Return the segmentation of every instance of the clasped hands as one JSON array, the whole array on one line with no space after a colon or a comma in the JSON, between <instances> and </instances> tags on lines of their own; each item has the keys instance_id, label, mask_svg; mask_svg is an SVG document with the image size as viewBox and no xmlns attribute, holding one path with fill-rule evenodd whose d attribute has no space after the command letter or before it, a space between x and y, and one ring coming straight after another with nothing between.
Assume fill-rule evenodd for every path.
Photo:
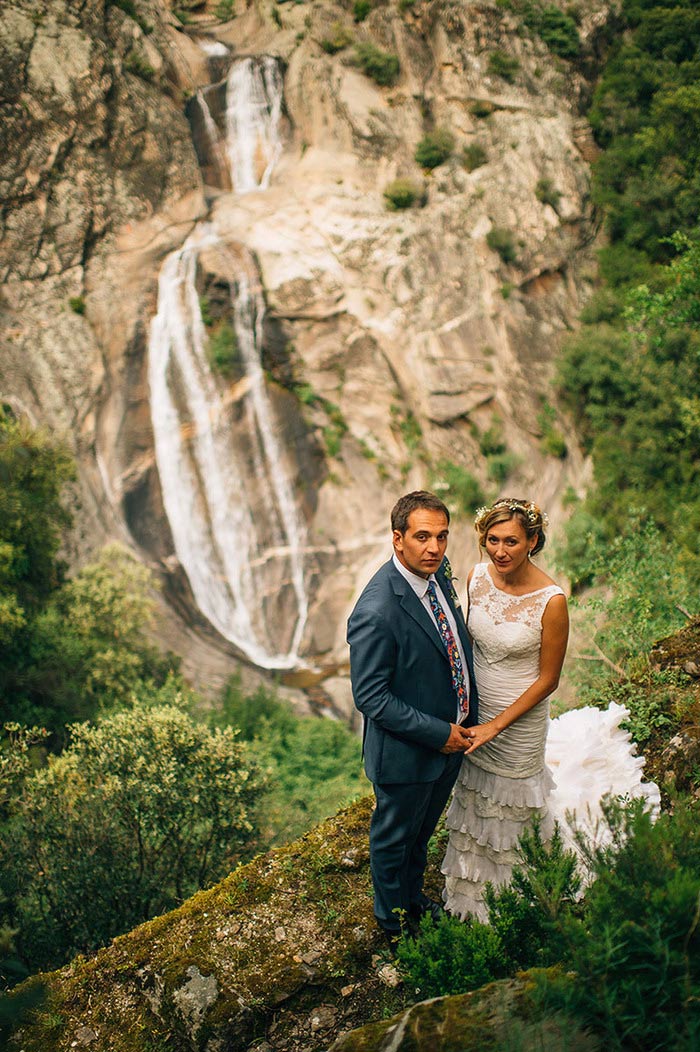
<instances>
[{"instance_id":1,"label":"clasped hands","mask_svg":"<svg viewBox=\"0 0 700 1052\"><path fill-rule=\"evenodd\" d=\"M457 752L470 753L480 746L491 740L497 735L498 731L493 722L493 720L483 724L467 727L455 724L450 724L450 735L440 751L445 754L449 754Z\"/></svg>"}]
</instances>

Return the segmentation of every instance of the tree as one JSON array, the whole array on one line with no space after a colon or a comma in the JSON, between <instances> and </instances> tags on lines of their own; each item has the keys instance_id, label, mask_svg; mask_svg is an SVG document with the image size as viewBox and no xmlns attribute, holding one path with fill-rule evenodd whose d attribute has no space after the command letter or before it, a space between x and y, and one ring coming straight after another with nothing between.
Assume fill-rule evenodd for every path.
<instances>
[{"instance_id":1,"label":"tree","mask_svg":"<svg viewBox=\"0 0 700 1052\"><path fill-rule=\"evenodd\" d=\"M176 906L195 891L222 877L244 854L256 837L256 810L266 780L233 729L210 730L173 705L151 707L138 706L105 718L95 725L84 723L71 727L71 742L61 756L50 757L47 766L28 777L7 821L0 830L0 870L5 888L11 889L20 951L33 968L57 966L76 952L89 951L143 921Z\"/></svg>"}]
</instances>

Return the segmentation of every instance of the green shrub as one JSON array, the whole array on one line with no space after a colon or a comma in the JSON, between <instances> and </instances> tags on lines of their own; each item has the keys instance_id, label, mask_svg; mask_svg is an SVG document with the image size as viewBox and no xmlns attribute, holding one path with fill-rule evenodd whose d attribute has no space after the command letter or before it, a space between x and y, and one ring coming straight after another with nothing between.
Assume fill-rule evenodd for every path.
<instances>
[{"instance_id":1,"label":"green shrub","mask_svg":"<svg viewBox=\"0 0 700 1052\"><path fill-rule=\"evenodd\" d=\"M35 965L56 966L75 953L89 951L147 919L177 905L201 887L223 876L248 847L255 833L254 816L264 782L256 762L230 729L212 732L175 707L136 707L93 724L74 724L70 747L25 781L12 828L13 849L9 852L5 828L0 828L4 877L9 869L23 874L17 903L23 951Z\"/></svg>"},{"instance_id":2,"label":"green shrub","mask_svg":"<svg viewBox=\"0 0 700 1052\"><path fill-rule=\"evenodd\" d=\"M506 452L487 457L487 472L490 479L499 484L504 482L521 462L521 458L512 453Z\"/></svg>"},{"instance_id":3,"label":"green shrub","mask_svg":"<svg viewBox=\"0 0 700 1052\"><path fill-rule=\"evenodd\" d=\"M460 466L450 461L442 460L435 465L433 481L434 488L441 490L444 494L446 503L462 513L468 515L473 514L475 509L485 503L485 497L479 482L470 473Z\"/></svg>"},{"instance_id":4,"label":"green shrub","mask_svg":"<svg viewBox=\"0 0 700 1052\"><path fill-rule=\"evenodd\" d=\"M509 83L513 83L516 75L520 68L520 63L517 58L510 56L499 50L489 54L488 67L489 74L497 76L505 80Z\"/></svg>"},{"instance_id":5,"label":"green shrub","mask_svg":"<svg viewBox=\"0 0 700 1052\"><path fill-rule=\"evenodd\" d=\"M535 189L535 196L541 203L550 205L553 209L557 210L562 195L560 191L556 189L551 179L543 177L538 180Z\"/></svg>"},{"instance_id":6,"label":"green shrub","mask_svg":"<svg viewBox=\"0 0 700 1052\"><path fill-rule=\"evenodd\" d=\"M144 56L136 51L131 51L126 57L124 61L124 68L127 72L131 73L148 82L154 79L156 72Z\"/></svg>"},{"instance_id":7,"label":"green shrub","mask_svg":"<svg viewBox=\"0 0 700 1052\"><path fill-rule=\"evenodd\" d=\"M464 147L462 153L462 163L469 173L488 163L488 157L485 149L480 143L472 143Z\"/></svg>"},{"instance_id":8,"label":"green shrub","mask_svg":"<svg viewBox=\"0 0 700 1052\"><path fill-rule=\"evenodd\" d=\"M437 129L434 131L426 134L417 146L414 157L418 164L427 169L433 169L444 163L450 156L454 148L455 142L453 134L445 129Z\"/></svg>"},{"instance_id":9,"label":"green shrub","mask_svg":"<svg viewBox=\"0 0 700 1052\"><path fill-rule=\"evenodd\" d=\"M490 927L472 919L466 922L445 915L436 924L426 917L421 924L418 939L404 938L399 943L397 957L402 972L406 975L408 984L420 999L461 993L478 988L507 974L506 963L498 936Z\"/></svg>"},{"instance_id":10,"label":"green shrub","mask_svg":"<svg viewBox=\"0 0 700 1052\"><path fill-rule=\"evenodd\" d=\"M356 23L360 23L365 20L372 9L372 0L355 0L353 8L353 18Z\"/></svg>"},{"instance_id":11,"label":"green shrub","mask_svg":"<svg viewBox=\"0 0 700 1052\"><path fill-rule=\"evenodd\" d=\"M507 264L511 264L515 262L517 255L515 241L512 233L507 228L499 227L492 227L486 237L487 245L493 250L497 252L503 262Z\"/></svg>"},{"instance_id":12,"label":"green shrub","mask_svg":"<svg viewBox=\"0 0 700 1052\"><path fill-rule=\"evenodd\" d=\"M86 306L84 296L77 296L69 298L69 305L71 310L75 313L81 316L85 314Z\"/></svg>"},{"instance_id":13,"label":"green shrub","mask_svg":"<svg viewBox=\"0 0 700 1052\"><path fill-rule=\"evenodd\" d=\"M391 86L397 81L400 71L400 64L397 56L383 51L371 42L361 42L355 46L356 60L363 72L381 86Z\"/></svg>"},{"instance_id":14,"label":"green shrub","mask_svg":"<svg viewBox=\"0 0 700 1052\"><path fill-rule=\"evenodd\" d=\"M228 21L234 18L235 14L235 0L218 0L215 10L216 17L221 21Z\"/></svg>"},{"instance_id":15,"label":"green shrub","mask_svg":"<svg viewBox=\"0 0 700 1052\"><path fill-rule=\"evenodd\" d=\"M486 457L505 453L507 447L503 439L503 422L499 417L493 416L491 426L479 436L479 448L482 455Z\"/></svg>"},{"instance_id":16,"label":"green shrub","mask_svg":"<svg viewBox=\"0 0 700 1052\"><path fill-rule=\"evenodd\" d=\"M383 193L387 207L391 210L400 210L409 208L417 204L421 205L425 203L425 188L414 180L403 178L398 178L390 183L384 188Z\"/></svg>"},{"instance_id":17,"label":"green shrub","mask_svg":"<svg viewBox=\"0 0 700 1052\"><path fill-rule=\"evenodd\" d=\"M259 763L269 771L269 787L262 802L259 817L264 846L286 843L307 831L364 791L367 786L362 770L360 740L345 724L314 716L299 716L288 702L281 700L274 691L261 686L251 695L243 691L239 676L234 676L226 686L219 711L209 717L213 726L238 728L243 740L251 743Z\"/></svg>"},{"instance_id":18,"label":"green shrub","mask_svg":"<svg viewBox=\"0 0 700 1052\"><path fill-rule=\"evenodd\" d=\"M538 34L546 45L554 54L567 59L573 59L577 57L580 51L581 45L578 29L575 21L571 15L564 12L556 6L546 6L536 17L534 23Z\"/></svg>"},{"instance_id":19,"label":"green shrub","mask_svg":"<svg viewBox=\"0 0 700 1052\"><path fill-rule=\"evenodd\" d=\"M562 459L566 457L568 452L567 444L563 436L556 426L556 413L553 407L545 402L537 418L537 422L542 432L540 443L542 451L552 456Z\"/></svg>"},{"instance_id":20,"label":"green shrub","mask_svg":"<svg viewBox=\"0 0 700 1052\"><path fill-rule=\"evenodd\" d=\"M484 119L490 116L494 112L495 108L494 104L487 100L474 100L470 106L470 111L473 116L478 119Z\"/></svg>"},{"instance_id":21,"label":"green shrub","mask_svg":"<svg viewBox=\"0 0 700 1052\"><path fill-rule=\"evenodd\" d=\"M321 40L320 45L325 52L332 55L342 50L350 45L353 40L352 34L340 21L336 21L331 27L331 32L330 36Z\"/></svg>"},{"instance_id":22,"label":"green shrub","mask_svg":"<svg viewBox=\"0 0 700 1052\"><path fill-rule=\"evenodd\" d=\"M226 377L230 377L234 372L240 361L237 336L233 325L224 319L210 332L207 347L209 360L213 369Z\"/></svg>"}]
</instances>

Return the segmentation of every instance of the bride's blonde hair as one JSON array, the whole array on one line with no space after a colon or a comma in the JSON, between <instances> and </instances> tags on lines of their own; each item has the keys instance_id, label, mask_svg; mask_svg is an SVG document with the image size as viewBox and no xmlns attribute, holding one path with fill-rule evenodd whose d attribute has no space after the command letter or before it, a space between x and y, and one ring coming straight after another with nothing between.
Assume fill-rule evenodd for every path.
<instances>
[{"instance_id":1,"label":"bride's blonde hair","mask_svg":"<svg viewBox=\"0 0 700 1052\"><path fill-rule=\"evenodd\" d=\"M475 529L478 535L480 548L485 546L485 540L489 530L495 525L515 518L521 523L529 539L536 537L536 542L531 550L531 554L537 554L544 547L546 540L544 529L549 523L546 515L534 502L515 498L503 497L489 507L482 507L477 510L474 523Z\"/></svg>"}]
</instances>

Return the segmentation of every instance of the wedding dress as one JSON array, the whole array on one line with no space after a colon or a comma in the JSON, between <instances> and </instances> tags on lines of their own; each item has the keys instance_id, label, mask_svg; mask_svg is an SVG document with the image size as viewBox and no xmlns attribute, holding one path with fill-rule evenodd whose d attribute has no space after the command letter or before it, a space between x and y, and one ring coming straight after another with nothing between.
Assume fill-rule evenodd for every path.
<instances>
[{"instance_id":1,"label":"wedding dress","mask_svg":"<svg viewBox=\"0 0 700 1052\"><path fill-rule=\"evenodd\" d=\"M498 885L508 883L517 857L518 840L535 816L539 816L542 836L549 839L556 819L572 845L572 827L567 819L575 812L575 824L600 837L600 799L606 793L625 796L643 796L652 810L659 809L658 787L640 780L644 759L635 756L629 733L619 726L628 714L622 705L611 705L607 712L591 708L572 710L549 723L549 700L544 699L470 756L465 756L446 818L449 840L442 871L446 878L444 897L447 910L463 919L470 914L484 921L489 918L482 898L485 881ZM495 585L488 571L488 562L476 565L470 582L468 625L474 646L474 669L479 693L480 723L492 719L525 691L538 677L542 616L552 596L565 593L554 584L518 597L504 592Z\"/></svg>"}]
</instances>

